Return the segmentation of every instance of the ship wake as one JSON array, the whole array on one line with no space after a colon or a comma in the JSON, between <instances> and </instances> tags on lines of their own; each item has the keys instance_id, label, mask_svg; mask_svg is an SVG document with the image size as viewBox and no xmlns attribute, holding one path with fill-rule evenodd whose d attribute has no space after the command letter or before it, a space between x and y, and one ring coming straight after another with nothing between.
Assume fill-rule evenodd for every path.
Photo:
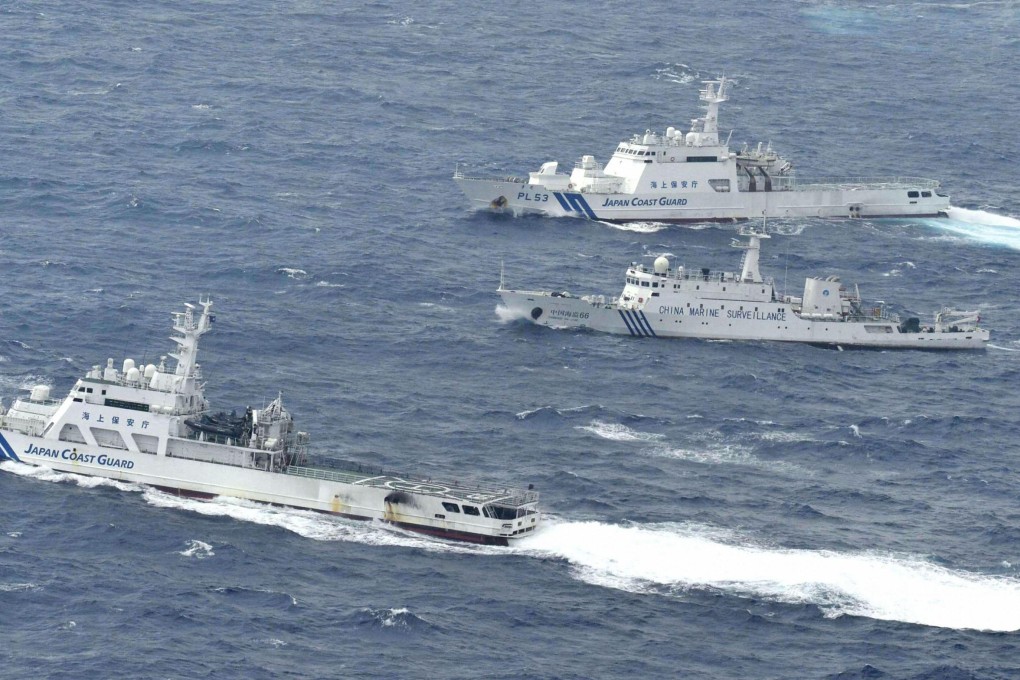
<instances>
[{"instance_id":1,"label":"ship wake","mask_svg":"<svg viewBox=\"0 0 1020 680\"><path fill-rule=\"evenodd\" d=\"M950 207L947 218L925 220L925 224L944 232L962 237L966 240L1006 247L1020 251L1020 219L1004 215L1000 215L982 210L973 210L956 207Z\"/></svg>"},{"instance_id":2,"label":"ship wake","mask_svg":"<svg viewBox=\"0 0 1020 680\"><path fill-rule=\"evenodd\" d=\"M6 461L0 465L4 471L48 481L140 491L148 504L280 528L310 539L419 549L442 553L528 557L559 560L570 565L572 576L586 583L619 590L675 597L702 590L784 604L817 606L827 617L857 616L945 628L996 631L1020 631L1020 579L949 569L921 556L875 551L847 551L792 549L765 545L723 529L676 523L615 525L596 521L578 522L545 517L543 530L510 548L439 541L378 522L361 522L310 511L278 507L222 496L207 501L176 497L153 488L59 472Z\"/></svg>"},{"instance_id":3,"label":"ship wake","mask_svg":"<svg viewBox=\"0 0 1020 680\"><path fill-rule=\"evenodd\" d=\"M577 578L596 585L634 592L649 592L676 595L700 589L789 604L814 604L829 618L847 615L957 629L1012 631L1020 629L1020 581L1012 578L985 575L941 567L922 557L869 551L853 552L787 549L763 546L719 530L676 524L618 526L596 522L548 522L542 531L522 542L522 550L535 555L563 559L571 565Z\"/></svg>"}]
</instances>

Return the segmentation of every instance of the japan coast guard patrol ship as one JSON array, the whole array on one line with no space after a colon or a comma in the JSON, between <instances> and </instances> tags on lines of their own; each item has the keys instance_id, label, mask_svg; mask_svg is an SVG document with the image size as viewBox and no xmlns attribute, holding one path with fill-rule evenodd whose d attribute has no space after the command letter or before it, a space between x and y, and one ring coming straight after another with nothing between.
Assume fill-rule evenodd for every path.
<instances>
[{"instance_id":1,"label":"japan coast guard patrol ship","mask_svg":"<svg viewBox=\"0 0 1020 680\"><path fill-rule=\"evenodd\" d=\"M658 257L651 268L634 264L626 272L626 284L619 298L607 301L601 294L579 297L563 292L537 292L506 289L502 280L498 292L511 317L526 318L537 324L559 328L585 328L612 333L654 337L678 337L733 340L769 340L799 342L840 347L951 349L982 349L989 340L989 331L978 327L979 314L945 309L937 313L932 324L922 326L918 318L900 319L881 306L866 308L856 286L849 290L835 277L806 279L802 296L783 295L777 292L772 279L764 279L759 271L760 242L769 236L763 231L742 231L747 240L732 244L745 250L740 273L673 267L666 256Z\"/></svg>"},{"instance_id":2,"label":"japan coast guard patrol ship","mask_svg":"<svg viewBox=\"0 0 1020 680\"><path fill-rule=\"evenodd\" d=\"M199 338L212 326L211 301L205 300L198 314L193 304L173 316L176 367L167 368L164 356L159 365L138 366L129 358L118 371L110 358L105 369L96 366L77 382L64 400L50 400L48 386L35 386L28 397L17 398L6 413L0 403L0 466L23 464L44 466L60 471L148 485L183 495L204 498L220 495L325 512L358 519L376 519L429 535L478 543L502 545L532 533L539 525L538 492L468 486L389 473L354 463L310 464L306 453L307 433L294 431L292 418L278 398L262 409L248 409L244 416L208 415L197 354Z\"/></svg>"},{"instance_id":3,"label":"japan coast guard patrol ship","mask_svg":"<svg viewBox=\"0 0 1020 680\"><path fill-rule=\"evenodd\" d=\"M719 104L728 99L730 81L724 79L705 81L699 96L706 109L704 117L693 120L689 133L670 126L662 135L649 130L621 143L604 167L590 155L584 155L569 174L559 173L557 161L546 162L526 179L514 177L493 178L465 176L458 167L453 178L475 208L510 212L579 217L608 221L639 221L678 222L756 219L764 214L777 217L892 217L945 215L950 206L949 196L940 193L937 180L905 177L873 178L835 178L806 182L797 180L791 163L767 146L746 147L738 153L730 152L729 141L720 142L717 123Z\"/></svg>"}]
</instances>

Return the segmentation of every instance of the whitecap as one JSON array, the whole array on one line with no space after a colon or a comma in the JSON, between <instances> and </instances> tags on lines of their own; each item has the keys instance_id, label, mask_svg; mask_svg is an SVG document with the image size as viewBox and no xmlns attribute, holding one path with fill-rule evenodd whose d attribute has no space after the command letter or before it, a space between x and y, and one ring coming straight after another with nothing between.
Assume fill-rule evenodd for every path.
<instances>
[{"instance_id":1,"label":"whitecap","mask_svg":"<svg viewBox=\"0 0 1020 680\"><path fill-rule=\"evenodd\" d=\"M294 268L282 267L277 269L277 273L285 273L290 278L295 279L299 279L307 277L307 273L305 270Z\"/></svg>"},{"instance_id":2,"label":"whitecap","mask_svg":"<svg viewBox=\"0 0 1020 680\"><path fill-rule=\"evenodd\" d=\"M636 441L643 442L660 440L664 438L663 434L638 432L621 424L613 423L607 423L597 420L593 420L588 426L576 426L576 429L589 432L601 438L613 441Z\"/></svg>"},{"instance_id":3,"label":"whitecap","mask_svg":"<svg viewBox=\"0 0 1020 680\"><path fill-rule=\"evenodd\" d=\"M196 539L188 540L188 547L177 553L185 557L193 557L199 559L204 559L215 555L211 545Z\"/></svg>"}]
</instances>

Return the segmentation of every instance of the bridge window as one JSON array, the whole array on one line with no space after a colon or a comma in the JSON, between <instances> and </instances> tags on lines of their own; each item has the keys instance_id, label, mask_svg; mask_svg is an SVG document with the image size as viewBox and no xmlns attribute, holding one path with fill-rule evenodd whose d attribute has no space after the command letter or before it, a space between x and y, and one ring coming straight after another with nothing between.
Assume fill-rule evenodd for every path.
<instances>
[{"instance_id":1,"label":"bridge window","mask_svg":"<svg viewBox=\"0 0 1020 680\"><path fill-rule=\"evenodd\" d=\"M105 405L124 409L149 412L149 405L147 404L120 400L109 398L107 398L103 401Z\"/></svg>"},{"instance_id":2,"label":"bridge window","mask_svg":"<svg viewBox=\"0 0 1020 680\"><path fill-rule=\"evenodd\" d=\"M509 520L516 519L518 515L518 512L516 508L501 506L484 506L483 509L486 516L491 518L503 520Z\"/></svg>"},{"instance_id":3,"label":"bridge window","mask_svg":"<svg viewBox=\"0 0 1020 680\"><path fill-rule=\"evenodd\" d=\"M908 191L908 197L911 198L918 198L919 196L919 192L917 191Z\"/></svg>"},{"instance_id":4,"label":"bridge window","mask_svg":"<svg viewBox=\"0 0 1020 680\"><path fill-rule=\"evenodd\" d=\"M464 514L476 516L481 515L477 507L467 505L463 505L462 507Z\"/></svg>"},{"instance_id":5,"label":"bridge window","mask_svg":"<svg viewBox=\"0 0 1020 680\"><path fill-rule=\"evenodd\" d=\"M456 503L444 502L442 504L445 510L452 513L460 513L460 508Z\"/></svg>"},{"instance_id":6,"label":"bridge window","mask_svg":"<svg viewBox=\"0 0 1020 680\"><path fill-rule=\"evenodd\" d=\"M928 191L922 191L921 194L922 197L928 198L932 197L932 192Z\"/></svg>"}]
</instances>

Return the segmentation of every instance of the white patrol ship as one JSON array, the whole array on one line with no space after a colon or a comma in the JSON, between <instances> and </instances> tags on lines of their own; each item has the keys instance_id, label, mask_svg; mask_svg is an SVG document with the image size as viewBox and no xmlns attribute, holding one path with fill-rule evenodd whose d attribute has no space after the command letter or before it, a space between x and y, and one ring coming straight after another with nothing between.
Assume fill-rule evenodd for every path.
<instances>
[{"instance_id":1,"label":"white patrol ship","mask_svg":"<svg viewBox=\"0 0 1020 680\"><path fill-rule=\"evenodd\" d=\"M478 487L389 473L354 463L322 461L319 465L309 464L306 449L308 434L294 431L292 419L279 397L263 409L248 409L243 416L209 415L197 358L198 340L212 326L211 300L200 301L201 313L192 305L173 316L176 367L168 369L165 356L158 365L138 366L129 358L118 371L111 358L104 369L96 366L77 382L64 400L51 400L48 386L35 386L28 397L17 398L6 413L0 403L0 465L26 464L151 486L192 497L228 496L285 506L315 510L357 519L375 519L443 538L499 545L532 533L540 524L537 492Z\"/></svg>"},{"instance_id":2,"label":"white patrol ship","mask_svg":"<svg viewBox=\"0 0 1020 680\"><path fill-rule=\"evenodd\" d=\"M634 264L627 270L625 287L619 298L608 300L603 295L578 297L565 292L543 292L506 290L502 278L498 292L511 317L527 318L537 324L559 328L585 328L612 333L654 337L678 337L731 340L768 340L798 342L840 347L951 349L982 349L989 340L989 331L978 327L979 314L945 309L937 313L932 324L922 326L918 318L900 319L881 306L865 307L856 286L849 290L835 277L807 279L801 297L778 294L772 279L763 279L758 268L761 238L769 238L765 232L742 232L749 240L732 244L745 250L740 273L673 267L666 256L658 257L651 268Z\"/></svg>"},{"instance_id":3,"label":"white patrol ship","mask_svg":"<svg viewBox=\"0 0 1020 680\"><path fill-rule=\"evenodd\" d=\"M780 217L891 217L944 215L950 206L949 197L939 193L937 180L905 177L875 178L835 178L806 182L797 180L791 163L773 151L771 144L742 149L738 154L730 151L728 139L721 143L717 124L719 104L728 99L730 81L723 78L705 82L699 96L707 109L705 117L694 119L688 133L669 126L663 135L647 130L620 144L605 167L589 155L584 155L569 174L559 173L557 161L546 162L526 179L515 177L491 178L469 177L457 169L453 177L474 207L508 212L580 217L606 221L641 221L674 222L744 220L766 215Z\"/></svg>"}]
</instances>

